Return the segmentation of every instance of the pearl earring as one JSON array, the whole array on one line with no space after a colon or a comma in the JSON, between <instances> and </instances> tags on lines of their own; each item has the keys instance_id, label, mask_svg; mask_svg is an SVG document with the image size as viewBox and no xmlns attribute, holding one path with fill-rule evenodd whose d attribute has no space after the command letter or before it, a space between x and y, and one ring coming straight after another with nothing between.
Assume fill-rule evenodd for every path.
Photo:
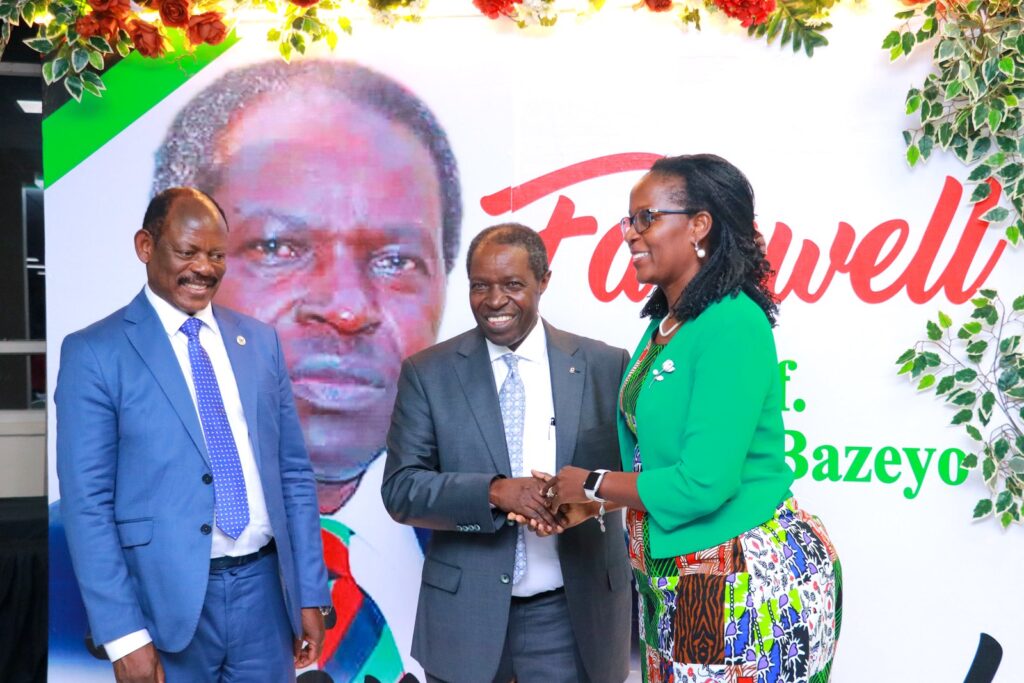
<instances>
[{"instance_id":1,"label":"pearl earring","mask_svg":"<svg viewBox=\"0 0 1024 683\"><path fill-rule=\"evenodd\" d=\"M706 255L706 252L704 248L700 246L697 242L693 242L693 246L697 255L698 259L704 259Z\"/></svg>"}]
</instances>

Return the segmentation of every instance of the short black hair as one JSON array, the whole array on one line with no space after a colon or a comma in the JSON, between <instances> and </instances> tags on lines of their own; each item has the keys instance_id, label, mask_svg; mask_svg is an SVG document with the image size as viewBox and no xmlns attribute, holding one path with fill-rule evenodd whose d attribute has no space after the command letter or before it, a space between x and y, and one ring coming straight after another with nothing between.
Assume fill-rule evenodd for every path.
<instances>
[{"instance_id":1,"label":"short black hair","mask_svg":"<svg viewBox=\"0 0 1024 683\"><path fill-rule=\"evenodd\" d=\"M754 220L754 192L746 176L730 162L714 154L694 154L660 158L653 165L650 174L676 180L677 188L673 198L678 204L698 211L706 211L713 219L708 237L708 254L700 270L687 285L677 301L669 302L662 288L657 288L642 311L642 316L664 317L671 311L677 320L693 320L710 305L742 291L761 307L770 323L774 326L778 311L776 298L767 285L774 273L766 257L763 240L757 231ZM684 242L677 248L692 249L692 244Z\"/></svg>"},{"instance_id":2,"label":"short black hair","mask_svg":"<svg viewBox=\"0 0 1024 683\"><path fill-rule=\"evenodd\" d=\"M189 198L211 203L217 209L226 227L227 219L220 205L211 197L200 190L190 187L170 187L154 195L148 205L143 220L142 229L151 235L155 244L159 242L166 224L168 214L175 203L182 199Z\"/></svg>"},{"instance_id":3,"label":"short black hair","mask_svg":"<svg viewBox=\"0 0 1024 683\"><path fill-rule=\"evenodd\" d=\"M486 228L474 237L469 246L466 261L467 274L469 274L473 256L476 250L484 243L491 242L503 245L513 245L522 247L527 251L530 269L539 282L549 270L547 251L542 238L536 231L520 223L503 223Z\"/></svg>"},{"instance_id":4,"label":"short black hair","mask_svg":"<svg viewBox=\"0 0 1024 683\"><path fill-rule=\"evenodd\" d=\"M175 119L157 153L152 192L156 194L169 187L186 185L197 187L212 195L222 181L222 170L213 154L219 134L229 127L240 112L268 94L286 92L292 84L303 80L344 97L367 110L408 128L428 151L434 163L441 188L443 253L447 273L453 268L460 245L462 202L458 167L446 133L428 106L410 91L389 77L355 63L335 60L312 59L288 63L278 59L242 67L228 72L191 99Z\"/></svg>"}]
</instances>

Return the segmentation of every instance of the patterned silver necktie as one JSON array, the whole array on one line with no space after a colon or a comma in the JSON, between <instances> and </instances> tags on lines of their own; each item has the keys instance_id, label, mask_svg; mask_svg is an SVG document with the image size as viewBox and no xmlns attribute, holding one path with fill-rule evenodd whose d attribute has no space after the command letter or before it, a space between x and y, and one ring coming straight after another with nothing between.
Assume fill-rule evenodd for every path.
<instances>
[{"instance_id":1,"label":"patterned silver necktie","mask_svg":"<svg viewBox=\"0 0 1024 683\"><path fill-rule=\"evenodd\" d=\"M525 411L525 389L518 371L518 357L513 353L507 353L501 357L508 366L508 373L502 385L498 396L503 421L507 447L513 477L523 477L523 438ZM513 584L518 583L526 572L525 532L520 524L517 533L513 580Z\"/></svg>"},{"instance_id":2,"label":"patterned silver necktie","mask_svg":"<svg viewBox=\"0 0 1024 683\"><path fill-rule=\"evenodd\" d=\"M199 333L203 323L197 318L189 317L179 329L188 337L188 350L200 419L212 468L215 501L214 512L217 527L232 539L237 539L250 520L245 483L239 456L227 416L211 360L199 341Z\"/></svg>"}]
</instances>

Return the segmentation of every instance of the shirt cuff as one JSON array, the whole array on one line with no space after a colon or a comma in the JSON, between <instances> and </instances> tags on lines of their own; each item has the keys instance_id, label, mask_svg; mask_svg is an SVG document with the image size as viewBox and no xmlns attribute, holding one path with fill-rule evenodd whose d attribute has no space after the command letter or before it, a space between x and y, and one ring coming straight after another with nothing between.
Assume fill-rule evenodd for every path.
<instances>
[{"instance_id":1,"label":"shirt cuff","mask_svg":"<svg viewBox=\"0 0 1024 683\"><path fill-rule=\"evenodd\" d=\"M109 642L102 644L110 662L114 662L152 642L152 639L147 629L141 629Z\"/></svg>"}]
</instances>

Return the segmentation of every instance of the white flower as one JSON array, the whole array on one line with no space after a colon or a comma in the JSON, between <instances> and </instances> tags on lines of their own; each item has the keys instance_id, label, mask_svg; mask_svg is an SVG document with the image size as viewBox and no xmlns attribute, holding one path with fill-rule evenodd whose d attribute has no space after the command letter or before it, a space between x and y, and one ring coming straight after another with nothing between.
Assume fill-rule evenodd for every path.
<instances>
[{"instance_id":1,"label":"white flower","mask_svg":"<svg viewBox=\"0 0 1024 683\"><path fill-rule=\"evenodd\" d=\"M675 370L675 366L673 361L670 359L665 361L662 365L662 370L666 373L670 373Z\"/></svg>"}]
</instances>

